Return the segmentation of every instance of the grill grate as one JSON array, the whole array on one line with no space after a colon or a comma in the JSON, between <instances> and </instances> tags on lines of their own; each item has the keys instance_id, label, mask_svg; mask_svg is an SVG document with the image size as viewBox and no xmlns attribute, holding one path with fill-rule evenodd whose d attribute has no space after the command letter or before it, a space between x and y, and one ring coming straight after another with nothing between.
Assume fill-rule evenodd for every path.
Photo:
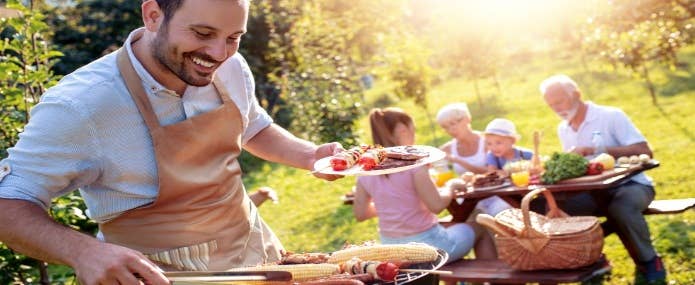
<instances>
[{"instance_id":1,"label":"grill grate","mask_svg":"<svg viewBox=\"0 0 695 285\"><path fill-rule=\"evenodd\" d=\"M408 267L408 269L416 269L433 270L437 270L445 264L448 259L448 254L444 251L440 249L437 249L438 255L437 259L435 261L428 263L424 263L414 264ZM389 285L396 285L407 284L422 277L426 276L430 272L403 272L398 274L393 282L385 282L380 284Z\"/></svg>"}]
</instances>

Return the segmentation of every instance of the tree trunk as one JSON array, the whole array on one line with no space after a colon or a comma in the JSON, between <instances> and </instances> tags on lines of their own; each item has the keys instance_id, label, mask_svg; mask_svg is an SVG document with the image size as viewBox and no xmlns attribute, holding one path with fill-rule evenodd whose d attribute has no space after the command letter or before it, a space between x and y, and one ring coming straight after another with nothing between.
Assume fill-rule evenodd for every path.
<instances>
[{"instance_id":1,"label":"tree trunk","mask_svg":"<svg viewBox=\"0 0 695 285\"><path fill-rule=\"evenodd\" d=\"M590 73L590 72L586 59L586 55L585 57L584 53L581 53L579 57L583 68L585 72L586 73Z\"/></svg>"},{"instance_id":2,"label":"tree trunk","mask_svg":"<svg viewBox=\"0 0 695 285\"><path fill-rule=\"evenodd\" d=\"M482 99L480 93L478 83L477 77L473 79L474 83L474 87L476 95L477 96L480 108L482 109L484 108Z\"/></svg>"},{"instance_id":3,"label":"tree trunk","mask_svg":"<svg viewBox=\"0 0 695 285\"><path fill-rule=\"evenodd\" d=\"M655 92L655 87L652 81L651 81L648 69L646 65L642 66L643 71L642 75L646 83L646 84L651 96L653 105L658 105L657 98Z\"/></svg>"},{"instance_id":4,"label":"tree trunk","mask_svg":"<svg viewBox=\"0 0 695 285\"><path fill-rule=\"evenodd\" d=\"M50 279L47 268L47 263L41 260L37 260L39 272L40 272L40 284L45 285L49 285L51 284Z\"/></svg>"},{"instance_id":5,"label":"tree trunk","mask_svg":"<svg viewBox=\"0 0 695 285\"><path fill-rule=\"evenodd\" d=\"M424 110L428 119L430 127L431 134L432 140L438 143L436 132L436 125L433 119L433 115L430 112L429 106L425 104L424 106Z\"/></svg>"},{"instance_id":6,"label":"tree trunk","mask_svg":"<svg viewBox=\"0 0 695 285\"><path fill-rule=\"evenodd\" d=\"M497 90L499 95L502 95L502 91L501 84L499 82L498 78L498 74L495 72L492 77L494 85L496 86Z\"/></svg>"}]
</instances>

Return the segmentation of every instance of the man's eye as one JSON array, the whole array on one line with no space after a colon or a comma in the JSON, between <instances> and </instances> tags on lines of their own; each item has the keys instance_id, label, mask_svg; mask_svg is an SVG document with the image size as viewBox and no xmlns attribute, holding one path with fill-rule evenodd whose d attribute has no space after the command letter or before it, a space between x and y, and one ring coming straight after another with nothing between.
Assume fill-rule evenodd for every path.
<instances>
[{"instance_id":1,"label":"man's eye","mask_svg":"<svg viewBox=\"0 0 695 285\"><path fill-rule=\"evenodd\" d=\"M208 37L212 34L203 32L198 31L194 31L197 36L202 37Z\"/></svg>"}]
</instances>

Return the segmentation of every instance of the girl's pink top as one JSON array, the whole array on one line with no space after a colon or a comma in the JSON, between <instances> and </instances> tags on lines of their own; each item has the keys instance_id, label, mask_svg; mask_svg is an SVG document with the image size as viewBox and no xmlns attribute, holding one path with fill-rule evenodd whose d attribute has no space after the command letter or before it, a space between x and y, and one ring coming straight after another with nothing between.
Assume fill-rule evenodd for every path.
<instances>
[{"instance_id":1,"label":"girl's pink top","mask_svg":"<svg viewBox=\"0 0 695 285\"><path fill-rule=\"evenodd\" d=\"M363 188L371 196L376 208L381 235L388 237L395 238L413 235L426 231L438 223L438 219L436 215L432 213L420 199L415 189L414 182L414 173L417 169L409 170L392 174L375 176L361 176L357 178L357 182L358 186Z\"/></svg>"}]
</instances>

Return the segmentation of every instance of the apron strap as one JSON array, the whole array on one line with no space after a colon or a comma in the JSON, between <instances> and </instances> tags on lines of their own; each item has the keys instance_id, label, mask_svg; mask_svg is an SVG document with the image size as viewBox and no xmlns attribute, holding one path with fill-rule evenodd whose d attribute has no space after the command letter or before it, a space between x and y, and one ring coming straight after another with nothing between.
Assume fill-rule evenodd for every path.
<instances>
[{"instance_id":1,"label":"apron strap","mask_svg":"<svg viewBox=\"0 0 695 285\"><path fill-rule=\"evenodd\" d=\"M117 57L117 62L119 70L125 82L131 96L135 102L150 132L151 132L160 127L159 122L155 115L155 113L151 104L142 85L142 82L133 67L127 52L123 47L119 49Z\"/></svg>"},{"instance_id":2,"label":"apron strap","mask_svg":"<svg viewBox=\"0 0 695 285\"><path fill-rule=\"evenodd\" d=\"M223 103L228 103L232 102L231 97L227 89L222 83L222 82L217 73L215 73L213 79L213 84Z\"/></svg>"}]
</instances>

